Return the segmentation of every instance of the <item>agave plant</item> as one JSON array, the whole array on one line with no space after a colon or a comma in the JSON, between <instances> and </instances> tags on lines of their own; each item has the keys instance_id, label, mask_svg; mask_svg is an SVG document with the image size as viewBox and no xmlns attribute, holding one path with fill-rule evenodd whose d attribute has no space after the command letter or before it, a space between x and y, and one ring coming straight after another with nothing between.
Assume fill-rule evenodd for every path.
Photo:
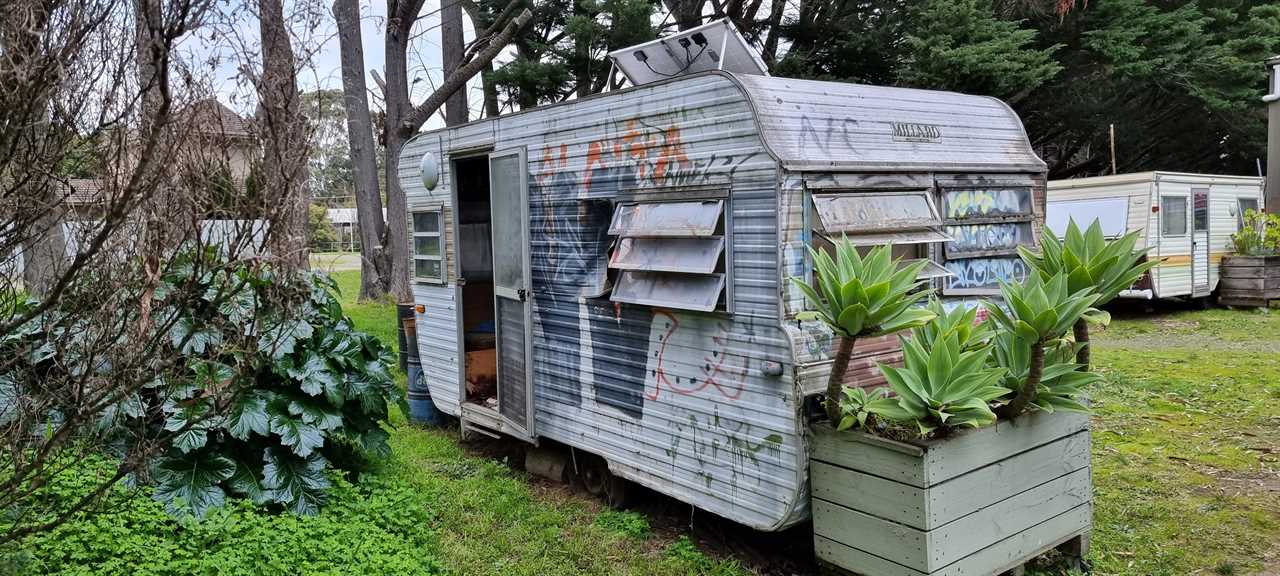
<instances>
[{"instance_id":1,"label":"agave plant","mask_svg":"<svg viewBox=\"0 0 1280 576\"><path fill-rule=\"evenodd\" d=\"M1024 412L1035 402L1044 374L1046 344L1056 344L1085 314L1098 314L1097 310L1092 307L1100 297L1092 286L1072 292L1068 287L1067 275L1060 272L1044 280L1039 274L1029 274L1022 284L1001 283L1001 293L1009 308L1008 313L998 305L989 302L985 304L990 320L998 328L1012 333L1017 341L1010 345L1027 347L1027 369L1012 401L1004 407L1003 416L1013 418Z\"/></svg>"},{"instance_id":2,"label":"agave plant","mask_svg":"<svg viewBox=\"0 0 1280 576\"><path fill-rule=\"evenodd\" d=\"M1134 250L1139 233L1132 232L1110 242L1105 238L1100 223L1096 220L1082 233L1074 220L1069 221L1064 239L1058 238L1045 227L1039 254L1020 246L1019 252L1024 262L1044 280L1059 274L1066 275L1068 291L1073 292L1089 289L1095 290L1099 297L1093 306L1100 306L1112 300L1149 270L1157 265L1159 261L1142 261L1148 250ZM1073 327L1074 337L1081 345L1076 360L1086 371L1090 362L1088 320L1106 323L1110 316L1101 313L1077 320Z\"/></svg>"},{"instance_id":3,"label":"agave plant","mask_svg":"<svg viewBox=\"0 0 1280 576\"><path fill-rule=\"evenodd\" d=\"M922 436L940 428L978 427L992 423L997 419L990 403L1010 393L999 383L1006 372L1004 368L990 366L988 362L992 347L987 343L965 351L959 331L917 329L915 337L902 339L904 354L904 366L900 368L881 364L880 368L897 396L868 402L868 411L889 420L914 423Z\"/></svg>"},{"instance_id":4,"label":"agave plant","mask_svg":"<svg viewBox=\"0 0 1280 576\"><path fill-rule=\"evenodd\" d=\"M923 325L934 317L934 312L911 306L928 294L919 288L925 283L916 279L926 262L919 262L902 265L901 260L891 257L891 245L876 246L864 258L844 235L835 243L835 259L825 251L810 248L815 270L815 284L811 285L801 278L790 278L802 291L813 309L796 315L799 320L821 320L841 337L827 384L825 409L833 425L839 423L841 414L839 403L844 378L857 337L890 333Z\"/></svg>"},{"instance_id":5,"label":"agave plant","mask_svg":"<svg viewBox=\"0 0 1280 576\"><path fill-rule=\"evenodd\" d=\"M1080 402L1085 387L1101 379L1100 375L1079 369L1080 365L1074 362L1079 346L1063 338L1045 346L1044 364L1037 391L1032 404L1042 411L1051 413L1057 410L1087 412L1089 408ZM1030 366L1030 349L1012 332L998 331L993 340L993 351L990 364L1007 369L1001 383L1007 388L1017 390L1026 379Z\"/></svg>"},{"instance_id":6,"label":"agave plant","mask_svg":"<svg viewBox=\"0 0 1280 576\"><path fill-rule=\"evenodd\" d=\"M874 406L888 397L889 390L883 387L868 391L864 388L854 387L844 387L843 396L840 402L840 408L842 415L836 426L836 431L841 431L851 428L855 423L860 428L866 428L869 420L874 413Z\"/></svg>"},{"instance_id":7,"label":"agave plant","mask_svg":"<svg viewBox=\"0 0 1280 576\"><path fill-rule=\"evenodd\" d=\"M913 329L913 338L929 342L934 341L940 333L956 333L963 351L982 347L991 341L993 333L989 324L985 322L980 323L976 322L977 307L955 306L949 313L938 298L931 298L925 309L935 314L935 318L922 326Z\"/></svg>"}]
</instances>

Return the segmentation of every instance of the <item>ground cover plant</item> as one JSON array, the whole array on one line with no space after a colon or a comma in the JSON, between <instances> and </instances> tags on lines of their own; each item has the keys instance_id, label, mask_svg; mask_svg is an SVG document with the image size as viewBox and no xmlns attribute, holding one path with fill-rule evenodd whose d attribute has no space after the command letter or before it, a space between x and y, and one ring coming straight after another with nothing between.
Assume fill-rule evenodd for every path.
<instances>
[{"instance_id":1,"label":"ground cover plant","mask_svg":"<svg viewBox=\"0 0 1280 576\"><path fill-rule=\"evenodd\" d=\"M0 549L0 574L256 575L291 574L464 574L468 575L631 574L732 576L747 573L737 562L706 556L690 540L655 533L640 514L603 511L596 501L531 483L502 461L465 454L452 431L414 428L395 407L391 408L390 457L371 462L354 483L340 473L328 472L328 502L313 516L300 516L274 511L245 499L231 499L222 507L211 509L201 521L170 516L149 487L118 485L108 496L103 514L81 516L55 530ZM358 271L332 274L342 293L341 304L356 328L394 346L396 308L389 302L356 303ZM88 483L67 482L47 488L44 505L56 506L88 487ZM102 472L108 461L96 459L78 470L83 482ZM392 369L401 388L404 376Z\"/></svg>"}]
</instances>

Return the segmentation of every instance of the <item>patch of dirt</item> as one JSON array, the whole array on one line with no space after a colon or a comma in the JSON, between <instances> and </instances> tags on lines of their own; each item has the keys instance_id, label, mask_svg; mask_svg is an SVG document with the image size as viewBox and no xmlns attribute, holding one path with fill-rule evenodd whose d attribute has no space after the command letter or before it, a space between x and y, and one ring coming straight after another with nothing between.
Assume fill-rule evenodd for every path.
<instances>
[{"instance_id":1,"label":"patch of dirt","mask_svg":"<svg viewBox=\"0 0 1280 576\"><path fill-rule=\"evenodd\" d=\"M1176 330L1185 329L1194 330L1200 326L1200 322L1196 321L1180 320L1158 318L1152 321L1156 325L1164 329L1171 330Z\"/></svg>"}]
</instances>

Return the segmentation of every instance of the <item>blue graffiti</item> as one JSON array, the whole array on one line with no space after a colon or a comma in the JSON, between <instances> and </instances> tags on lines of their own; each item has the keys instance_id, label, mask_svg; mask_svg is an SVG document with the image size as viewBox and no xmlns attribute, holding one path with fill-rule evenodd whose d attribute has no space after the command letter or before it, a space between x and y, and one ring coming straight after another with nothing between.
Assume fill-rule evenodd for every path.
<instances>
[{"instance_id":1,"label":"blue graffiti","mask_svg":"<svg viewBox=\"0 0 1280 576\"><path fill-rule=\"evenodd\" d=\"M998 288L1000 282L1014 282L1021 281L1027 271L1025 264L1017 257L1010 258L977 258L953 260L946 261L945 266L953 275L949 280L949 288L958 289L981 289Z\"/></svg>"}]
</instances>

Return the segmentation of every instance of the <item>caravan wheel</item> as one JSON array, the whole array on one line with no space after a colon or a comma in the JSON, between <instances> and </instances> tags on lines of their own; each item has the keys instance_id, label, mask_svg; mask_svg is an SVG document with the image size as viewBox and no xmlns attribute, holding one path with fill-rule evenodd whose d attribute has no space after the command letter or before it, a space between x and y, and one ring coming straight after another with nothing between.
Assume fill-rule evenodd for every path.
<instances>
[{"instance_id":1,"label":"caravan wheel","mask_svg":"<svg viewBox=\"0 0 1280 576\"><path fill-rule=\"evenodd\" d=\"M607 462L602 458L593 455L582 459L586 462L581 462L578 470L577 479L580 485L590 494L599 498L612 508L621 509L628 505L630 488L629 483L626 479L613 475L608 466Z\"/></svg>"}]
</instances>

